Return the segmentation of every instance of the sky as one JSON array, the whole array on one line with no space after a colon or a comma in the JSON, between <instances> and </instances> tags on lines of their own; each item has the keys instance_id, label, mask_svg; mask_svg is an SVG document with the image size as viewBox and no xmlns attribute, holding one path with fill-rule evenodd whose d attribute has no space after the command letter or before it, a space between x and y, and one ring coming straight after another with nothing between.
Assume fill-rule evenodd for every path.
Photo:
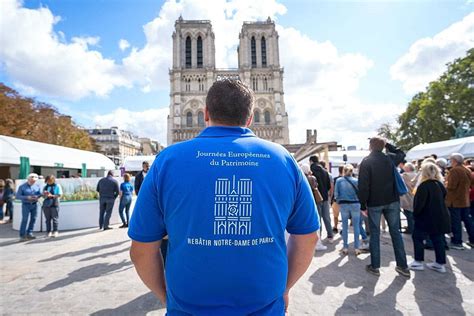
<instances>
[{"instance_id":1,"label":"sky","mask_svg":"<svg viewBox=\"0 0 474 316\"><path fill-rule=\"evenodd\" d=\"M184 0L180 1L122 0L0 0L0 81L26 95L54 105L61 113L70 115L77 124L86 128L116 126L130 131L141 137L151 137L166 145L166 120L169 110L169 69L171 65L174 22L181 14L184 19L211 19L216 39L216 68L236 68L238 37L243 21L265 20L268 16L275 20L280 42L280 63L284 70L284 87L286 108L289 116L290 142L295 143L305 142L306 129L318 129L318 141L336 141L344 146L367 147L367 138L375 134L382 123L393 123L406 108L411 98L439 76L446 68L445 64L465 55L468 49L474 47L474 0L426 1L412 0L396 1L236 0Z\"/></svg>"}]
</instances>

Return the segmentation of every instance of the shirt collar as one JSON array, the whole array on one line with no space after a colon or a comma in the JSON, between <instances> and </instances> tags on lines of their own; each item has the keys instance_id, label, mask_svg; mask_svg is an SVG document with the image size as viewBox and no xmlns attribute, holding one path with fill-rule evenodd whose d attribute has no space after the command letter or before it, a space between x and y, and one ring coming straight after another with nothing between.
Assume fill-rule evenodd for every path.
<instances>
[{"instance_id":1,"label":"shirt collar","mask_svg":"<svg viewBox=\"0 0 474 316\"><path fill-rule=\"evenodd\" d=\"M219 126L212 126L204 129L198 136L199 137L210 137L208 138L217 137L255 137L255 135L249 128L241 127Z\"/></svg>"}]
</instances>

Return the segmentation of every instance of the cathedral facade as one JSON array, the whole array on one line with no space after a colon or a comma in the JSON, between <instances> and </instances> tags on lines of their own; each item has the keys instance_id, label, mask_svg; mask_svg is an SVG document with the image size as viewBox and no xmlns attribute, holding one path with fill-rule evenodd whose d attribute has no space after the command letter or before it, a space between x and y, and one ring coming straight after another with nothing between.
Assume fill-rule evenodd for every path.
<instances>
[{"instance_id":1,"label":"cathedral facade","mask_svg":"<svg viewBox=\"0 0 474 316\"><path fill-rule=\"evenodd\" d=\"M180 17L175 24L175 30L172 36L173 40L173 65L169 72L170 78L170 112L168 118L168 126L167 141L169 145L196 137L205 126L204 115L205 101L208 89L212 86L213 82L222 78L238 78L255 91L255 98L254 119L251 128L258 137L282 144L289 144L288 117L285 108L283 86L283 70L280 66L279 58L278 35L276 31L274 22L269 19L261 22L244 22L239 36L238 57L238 68L232 69L220 69L215 67L215 38L210 20L184 20Z\"/></svg>"}]
</instances>

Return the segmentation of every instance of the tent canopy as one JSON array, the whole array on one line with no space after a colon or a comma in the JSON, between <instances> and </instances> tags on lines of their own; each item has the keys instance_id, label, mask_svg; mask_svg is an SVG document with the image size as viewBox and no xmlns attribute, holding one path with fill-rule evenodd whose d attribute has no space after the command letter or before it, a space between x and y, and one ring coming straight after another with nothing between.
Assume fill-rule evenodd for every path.
<instances>
[{"instance_id":1,"label":"tent canopy","mask_svg":"<svg viewBox=\"0 0 474 316\"><path fill-rule=\"evenodd\" d=\"M122 166L126 172L131 171L129 172L136 171L141 171L142 169L142 163L145 161L149 162L150 166L153 162L154 161L156 156L150 155L152 156L129 156L125 158L123 163Z\"/></svg>"},{"instance_id":2,"label":"tent canopy","mask_svg":"<svg viewBox=\"0 0 474 316\"><path fill-rule=\"evenodd\" d=\"M6 136L0 135L0 164L20 165L20 157L28 157L31 166L37 166L59 168L82 169L85 163L88 170L115 169L115 164L107 156L98 153L49 144L32 141Z\"/></svg>"},{"instance_id":3,"label":"tent canopy","mask_svg":"<svg viewBox=\"0 0 474 316\"><path fill-rule=\"evenodd\" d=\"M414 147L407 152L407 160L414 160L421 159L432 154L436 154L440 158L448 158L453 153L460 153L467 157L474 157L474 136L468 137L455 139L444 141L425 144L421 144Z\"/></svg>"}]
</instances>

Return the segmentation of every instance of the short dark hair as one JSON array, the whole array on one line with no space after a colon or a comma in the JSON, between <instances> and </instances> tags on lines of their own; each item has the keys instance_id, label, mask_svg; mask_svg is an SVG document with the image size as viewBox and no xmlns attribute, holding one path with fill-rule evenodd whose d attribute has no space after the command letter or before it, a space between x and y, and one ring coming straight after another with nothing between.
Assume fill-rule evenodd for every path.
<instances>
[{"instance_id":1,"label":"short dark hair","mask_svg":"<svg viewBox=\"0 0 474 316\"><path fill-rule=\"evenodd\" d=\"M309 160L314 163L318 163L319 161L319 157L315 155L311 156L310 156Z\"/></svg>"},{"instance_id":2,"label":"short dark hair","mask_svg":"<svg viewBox=\"0 0 474 316\"><path fill-rule=\"evenodd\" d=\"M149 162L147 161L143 161L142 163L142 167L144 165L148 165L149 167Z\"/></svg>"},{"instance_id":3,"label":"short dark hair","mask_svg":"<svg viewBox=\"0 0 474 316\"><path fill-rule=\"evenodd\" d=\"M114 171L113 170L109 170L107 174L107 176L114 176Z\"/></svg>"},{"instance_id":4,"label":"short dark hair","mask_svg":"<svg viewBox=\"0 0 474 316\"><path fill-rule=\"evenodd\" d=\"M370 149L374 151L382 151L384 148L386 144L386 140L384 138L377 136L370 138L369 145Z\"/></svg>"},{"instance_id":5,"label":"short dark hair","mask_svg":"<svg viewBox=\"0 0 474 316\"><path fill-rule=\"evenodd\" d=\"M342 174L344 169L344 165L342 165L338 167L338 170L340 174Z\"/></svg>"},{"instance_id":6,"label":"short dark hair","mask_svg":"<svg viewBox=\"0 0 474 316\"><path fill-rule=\"evenodd\" d=\"M243 83L239 80L231 79L223 79L215 82L214 83L209 90L206 99L206 106L210 117L214 122L234 126L245 126L253 111L254 97L254 93Z\"/></svg>"}]
</instances>

